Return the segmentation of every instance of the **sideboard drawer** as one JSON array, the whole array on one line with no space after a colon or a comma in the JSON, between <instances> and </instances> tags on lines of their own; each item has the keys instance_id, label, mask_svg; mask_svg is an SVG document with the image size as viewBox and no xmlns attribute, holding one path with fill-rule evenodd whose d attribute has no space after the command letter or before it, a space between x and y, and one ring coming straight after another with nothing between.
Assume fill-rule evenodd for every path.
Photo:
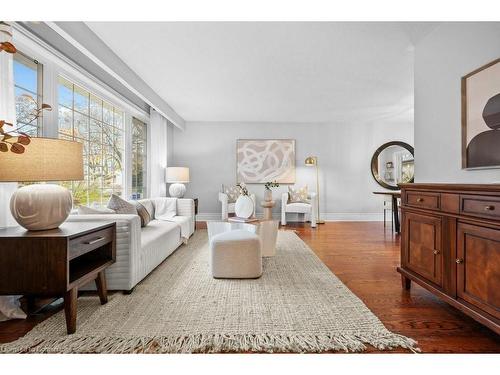
<instances>
[{"instance_id":1,"label":"sideboard drawer","mask_svg":"<svg viewBox=\"0 0 500 375\"><path fill-rule=\"evenodd\" d=\"M70 239L69 254L69 260L75 258L102 246L108 243L112 242L114 234L112 226L111 228L102 229L102 230Z\"/></svg>"},{"instance_id":2,"label":"sideboard drawer","mask_svg":"<svg viewBox=\"0 0 500 375\"><path fill-rule=\"evenodd\" d=\"M425 208L432 209L436 209L436 210L440 208L440 193L414 192L410 191L406 193L406 204L410 206Z\"/></svg>"},{"instance_id":3,"label":"sideboard drawer","mask_svg":"<svg viewBox=\"0 0 500 375\"><path fill-rule=\"evenodd\" d=\"M491 197L481 196L475 196L461 195L461 203L460 205L461 213L469 215L481 217L486 218L500 218L500 199Z\"/></svg>"}]
</instances>

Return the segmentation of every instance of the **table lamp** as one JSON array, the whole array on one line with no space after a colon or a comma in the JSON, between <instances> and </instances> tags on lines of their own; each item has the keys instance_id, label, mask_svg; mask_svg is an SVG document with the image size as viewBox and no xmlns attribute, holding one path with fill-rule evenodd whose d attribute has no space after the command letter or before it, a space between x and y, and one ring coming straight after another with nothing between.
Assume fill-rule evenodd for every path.
<instances>
[{"instance_id":1,"label":"table lamp","mask_svg":"<svg viewBox=\"0 0 500 375\"><path fill-rule=\"evenodd\" d=\"M317 224L322 224L326 223L324 221L320 219L320 201L319 180L319 175L318 158L315 156L310 156L305 159L305 165L308 166L312 167L312 166L316 167L316 179L317 191L316 189L317 197Z\"/></svg>"},{"instance_id":2,"label":"table lamp","mask_svg":"<svg viewBox=\"0 0 500 375\"><path fill-rule=\"evenodd\" d=\"M185 167L167 167L166 172L166 182L171 184L169 188L169 193L171 197L182 198L186 191L186 187L184 184L190 182L189 173L189 168Z\"/></svg>"},{"instance_id":3,"label":"table lamp","mask_svg":"<svg viewBox=\"0 0 500 375\"><path fill-rule=\"evenodd\" d=\"M31 138L23 153L0 152L0 182L65 181L75 181L84 179L83 168L83 144L78 142L65 140L45 138ZM19 225L29 230L44 230L56 228L66 220L72 208L72 196L70 191L62 186L54 184L29 184L16 190L10 200L10 207L12 215Z\"/></svg>"}]
</instances>

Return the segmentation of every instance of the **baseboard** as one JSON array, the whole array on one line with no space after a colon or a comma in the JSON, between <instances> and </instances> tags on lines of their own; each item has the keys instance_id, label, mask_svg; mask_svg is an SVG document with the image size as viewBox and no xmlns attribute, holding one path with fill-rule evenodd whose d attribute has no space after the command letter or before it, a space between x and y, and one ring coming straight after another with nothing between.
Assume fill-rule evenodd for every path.
<instances>
[{"instance_id":1,"label":"baseboard","mask_svg":"<svg viewBox=\"0 0 500 375\"><path fill-rule=\"evenodd\" d=\"M383 221L383 213L321 213L321 219L331 222L340 221ZM197 221L216 221L221 220L221 213L199 213L196 218ZM288 214L287 217L287 221L293 222L296 221L296 215ZM273 213L273 219L278 220L282 219L280 213ZM264 214L260 213L256 213L258 218L262 218ZM387 218L390 220L390 217Z\"/></svg>"}]
</instances>

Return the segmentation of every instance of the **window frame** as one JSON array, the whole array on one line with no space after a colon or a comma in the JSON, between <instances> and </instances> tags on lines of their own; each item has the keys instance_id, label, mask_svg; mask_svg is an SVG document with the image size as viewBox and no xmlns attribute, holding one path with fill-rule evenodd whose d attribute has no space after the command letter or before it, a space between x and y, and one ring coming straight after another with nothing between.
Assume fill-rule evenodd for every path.
<instances>
[{"instance_id":1,"label":"window frame","mask_svg":"<svg viewBox=\"0 0 500 375\"><path fill-rule=\"evenodd\" d=\"M44 102L52 106L53 110L44 112L42 132L39 136L54 138L58 138L58 129L59 125L58 112L59 99L58 94L58 77L62 76L75 84L114 106L123 109L123 119L124 141L123 174L122 195L129 198L131 190L131 170L132 164L131 151L132 147L131 132L131 126L132 116L149 126L150 120L149 114L123 97L97 78L93 76L37 37L18 29L14 29L13 42L21 53L27 56L33 56L43 67L42 88L42 95ZM149 197L149 184L147 184L146 197ZM150 148L150 140L148 139L148 151ZM150 173L150 167L148 163L148 174Z\"/></svg>"}]
</instances>

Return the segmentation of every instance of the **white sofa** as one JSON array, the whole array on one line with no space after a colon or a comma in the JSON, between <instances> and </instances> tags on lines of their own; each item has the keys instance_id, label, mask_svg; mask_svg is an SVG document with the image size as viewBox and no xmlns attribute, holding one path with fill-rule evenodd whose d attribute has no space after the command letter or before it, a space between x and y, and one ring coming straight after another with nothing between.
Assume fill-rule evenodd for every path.
<instances>
[{"instance_id":1,"label":"white sofa","mask_svg":"<svg viewBox=\"0 0 500 375\"><path fill-rule=\"evenodd\" d=\"M176 215L173 219L174 221L151 220L148 225L142 228L139 215L113 214L70 215L67 221L116 221L116 262L106 270L107 285L109 290L121 290L129 292L154 269L188 239L181 237L181 223L187 223L185 227L188 228L188 237L194 233L195 222L194 207L194 199L161 198L151 199L153 207L158 199L176 199ZM95 289L94 282L81 289Z\"/></svg>"},{"instance_id":2,"label":"white sofa","mask_svg":"<svg viewBox=\"0 0 500 375\"><path fill-rule=\"evenodd\" d=\"M317 227L317 208L316 193L312 191L308 196L308 202L289 202L289 193L282 193L281 214L281 224L285 226L287 222L286 217L286 213L295 213L302 217L302 221L306 221L305 215L308 215L311 223L311 227Z\"/></svg>"}]
</instances>

